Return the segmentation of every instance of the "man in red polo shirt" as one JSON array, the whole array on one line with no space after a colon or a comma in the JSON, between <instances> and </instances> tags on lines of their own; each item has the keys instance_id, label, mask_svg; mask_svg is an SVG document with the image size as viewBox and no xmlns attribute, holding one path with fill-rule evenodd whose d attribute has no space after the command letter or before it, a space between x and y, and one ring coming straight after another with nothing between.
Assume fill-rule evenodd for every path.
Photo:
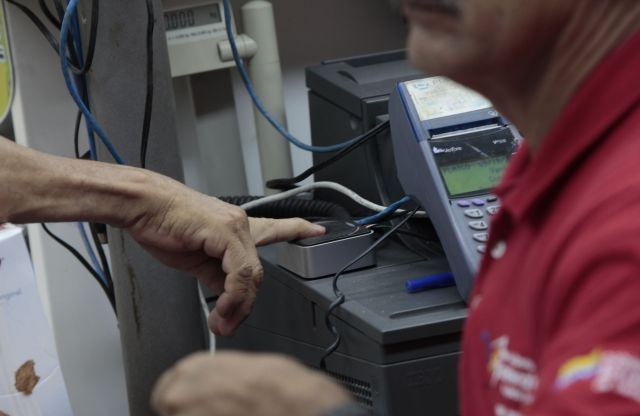
<instances>
[{"instance_id":1,"label":"man in red polo shirt","mask_svg":"<svg viewBox=\"0 0 640 416\"><path fill-rule=\"evenodd\" d=\"M470 302L470 315L465 329L460 377L462 414L487 416L590 415L640 415L640 0L405 0L405 10L411 25L409 45L412 62L431 73L446 75L481 92L522 131L527 140L512 161L497 192L502 201L502 210L493 221L489 245ZM319 377L299 367L295 377L278 378L278 369L293 365L259 357L223 356L211 358L201 356L189 359L162 380L157 389L154 402L163 415L183 415L208 402L210 414L239 415L248 413L233 403L273 403L252 415L275 415L274 408L296 415L357 414L357 410L338 405L326 414L328 403L311 403L300 411L300 402L316 388ZM201 395L187 394L197 381ZM221 391L234 391L233 399L225 399Z\"/></svg>"}]
</instances>

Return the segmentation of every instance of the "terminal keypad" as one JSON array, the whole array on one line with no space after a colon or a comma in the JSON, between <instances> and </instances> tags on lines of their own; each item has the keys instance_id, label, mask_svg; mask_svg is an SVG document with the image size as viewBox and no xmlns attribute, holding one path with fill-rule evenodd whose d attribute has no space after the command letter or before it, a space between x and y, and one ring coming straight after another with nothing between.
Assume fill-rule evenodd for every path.
<instances>
[{"instance_id":1,"label":"terminal keypad","mask_svg":"<svg viewBox=\"0 0 640 416\"><path fill-rule=\"evenodd\" d=\"M484 214L482 210L478 209L468 209L464 211L466 217L473 219L479 219L484 217Z\"/></svg>"},{"instance_id":2,"label":"terminal keypad","mask_svg":"<svg viewBox=\"0 0 640 416\"><path fill-rule=\"evenodd\" d=\"M483 197L457 200L454 204L459 209L462 214L472 241L478 253L483 254L486 250L489 237L489 225L491 217L497 214L500 208L499 202L496 196L491 195Z\"/></svg>"}]
</instances>

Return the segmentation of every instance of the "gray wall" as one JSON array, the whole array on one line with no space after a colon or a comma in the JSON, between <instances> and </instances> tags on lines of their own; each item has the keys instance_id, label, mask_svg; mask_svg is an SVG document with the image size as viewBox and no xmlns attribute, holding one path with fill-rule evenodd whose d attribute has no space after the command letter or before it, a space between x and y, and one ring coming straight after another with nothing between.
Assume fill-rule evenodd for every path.
<instances>
[{"instance_id":1,"label":"gray wall","mask_svg":"<svg viewBox=\"0 0 640 416\"><path fill-rule=\"evenodd\" d=\"M286 112L290 131L303 141L310 142L310 131L307 98L304 76L304 67L326 60L402 48L405 44L406 29L402 19L385 0L273 0L284 76ZM232 70L234 82L233 92L236 105L249 190L250 194L261 194L262 185L253 120L252 105L236 73ZM226 111L224 106L220 107L221 97L215 98L217 108L211 108L210 99L204 91L215 94L226 89L219 86L218 81L227 79L215 73L196 75L193 85L200 133L218 137L230 137L237 132L233 129L227 133L224 129L225 123L213 121ZM292 147L294 173L298 173L311 165L311 156L306 152ZM231 97L225 97L227 109L235 105ZM238 22L238 30L242 32L242 22ZM220 175L216 174L212 181L219 180ZM239 16L239 6L235 12Z\"/></svg>"}]
</instances>

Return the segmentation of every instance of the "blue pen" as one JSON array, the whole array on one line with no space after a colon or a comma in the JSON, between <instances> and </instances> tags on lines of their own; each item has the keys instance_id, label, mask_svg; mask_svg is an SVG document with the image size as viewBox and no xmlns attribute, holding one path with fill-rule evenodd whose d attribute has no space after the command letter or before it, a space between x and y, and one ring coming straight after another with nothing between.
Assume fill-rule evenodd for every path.
<instances>
[{"instance_id":1,"label":"blue pen","mask_svg":"<svg viewBox=\"0 0 640 416\"><path fill-rule=\"evenodd\" d=\"M431 289L447 287L455 285L455 281L452 273L450 272L443 273L425 276L419 278L407 280L405 283L406 290L410 293L414 293Z\"/></svg>"}]
</instances>

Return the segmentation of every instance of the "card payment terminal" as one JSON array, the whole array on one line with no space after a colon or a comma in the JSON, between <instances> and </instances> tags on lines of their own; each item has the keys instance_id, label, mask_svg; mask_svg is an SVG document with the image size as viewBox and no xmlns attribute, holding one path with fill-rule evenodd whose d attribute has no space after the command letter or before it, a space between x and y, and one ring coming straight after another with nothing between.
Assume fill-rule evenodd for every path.
<instances>
[{"instance_id":1,"label":"card payment terminal","mask_svg":"<svg viewBox=\"0 0 640 416\"><path fill-rule=\"evenodd\" d=\"M418 198L431 219L443 246L461 296L466 300L470 294L474 277L482 254L486 251L490 219L499 209L499 199L490 192L500 179L509 160L520 142L520 136L515 128L494 109L488 100L474 92L444 77L432 77L400 83L392 95L389 106L392 133L398 176L405 192Z\"/></svg>"}]
</instances>

